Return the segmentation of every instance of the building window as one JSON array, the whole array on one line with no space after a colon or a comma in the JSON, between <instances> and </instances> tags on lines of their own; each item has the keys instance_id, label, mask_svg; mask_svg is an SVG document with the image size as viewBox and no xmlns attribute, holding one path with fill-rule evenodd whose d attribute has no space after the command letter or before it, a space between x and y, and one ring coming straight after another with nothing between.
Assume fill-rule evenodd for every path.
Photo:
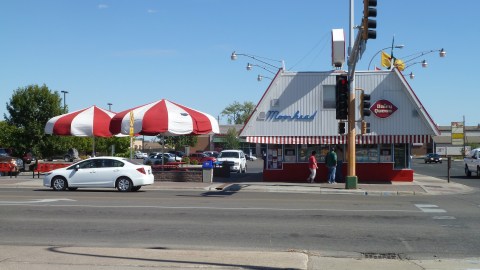
<instances>
[{"instance_id":1,"label":"building window","mask_svg":"<svg viewBox=\"0 0 480 270\"><path fill-rule=\"evenodd\" d=\"M356 149L356 161L359 162L366 162L375 163L379 161L378 145L374 144L376 145L359 145Z\"/></svg>"},{"instance_id":2,"label":"building window","mask_svg":"<svg viewBox=\"0 0 480 270\"><path fill-rule=\"evenodd\" d=\"M295 145L287 144L289 145L284 145L284 162L287 163L292 163L296 162L296 145Z\"/></svg>"},{"instance_id":3,"label":"building window","mask_svg":"<svg viewBox=\"0 0 480 270\"><path fill-rule=\"evenodd\" d=\"M409 168L410 159L409 148L409 144L394 144L394 168L397 169L404 169Z\"/></svg>"},{"instance_id":4,"label":"building window","mask_svg":"<svg viewBox=\"0 0 480 270\"><path fill-rule=\"evenodd\" d=\"M323 108L326 109L335 109L336 107L335 87L334 85L324 85L323 88Z\"/></svg>"},{"instance_id":5,"label":"building window","mask_svg":"<svg viewBox=\"0 0 480 270\"><path fill-rule=\"evenodd\" d=\"M272 145L268 145L267 154L267 164L266 164L268 169L283 169L283 164L282 145L278 144L279 145L273 144Z\"/></svg>"}]
</instances>

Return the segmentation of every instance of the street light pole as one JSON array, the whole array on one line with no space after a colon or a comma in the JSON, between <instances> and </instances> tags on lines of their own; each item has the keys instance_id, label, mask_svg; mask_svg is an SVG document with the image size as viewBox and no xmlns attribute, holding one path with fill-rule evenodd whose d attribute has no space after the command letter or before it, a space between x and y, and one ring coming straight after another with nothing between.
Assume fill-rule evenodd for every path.
<instances>
[{"instance_id":1,"label":"street light pole","mask_svg":"<svg viewBox=\"0 0 480 270\"><path fill-rule=\"evenodd\" d=\"M70 93L69 92L64 90L60 91L63 93L63 110L65 114L66 112L66 94Z\"/></svg>"},{"instance_id":2,"label":"street light pole","mask_svg":"<svg viewBox=\"0 0 480 270\"><path fill-rule=\"evenodd\" d=\"M378 54L384 50L392 48L392 47L389 47L391 46L387 47L381 49L374 54L369 63L367 71L368 70L370 70L370 67L373 60ZM403 45L395 45L397 46L393 46L394 49L395 48L401 49L405 46Z\"/></svg>"}]
</instances>

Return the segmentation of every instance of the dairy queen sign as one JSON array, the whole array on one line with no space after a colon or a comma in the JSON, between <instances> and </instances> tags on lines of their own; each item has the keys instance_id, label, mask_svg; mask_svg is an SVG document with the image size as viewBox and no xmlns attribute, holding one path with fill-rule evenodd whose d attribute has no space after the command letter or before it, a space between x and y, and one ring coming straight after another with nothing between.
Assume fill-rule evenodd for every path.
<instances>
[{"instance_id":1,"label":"dairy queen sign","mask_svg":"<svg viewBox=\"0 0 480 270\"><path fill-rule=\"evenodd\" d=\"M377 117L382 118L386 118L392 115L398 108L389 101L387 100L379 100L373 104L370 109Z\"/></svg>"}]
</instances>

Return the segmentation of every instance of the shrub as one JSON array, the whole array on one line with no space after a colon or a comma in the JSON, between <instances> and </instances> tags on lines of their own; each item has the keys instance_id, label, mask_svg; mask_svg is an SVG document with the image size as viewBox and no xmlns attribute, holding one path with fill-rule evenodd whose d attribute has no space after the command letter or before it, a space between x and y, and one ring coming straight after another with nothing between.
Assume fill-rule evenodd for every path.
<instances>
[{"instance_id":1,"label":"shrub","mask_svg":"<svg viewBox=\"0 0 480 270\"><path fill-rule=\"evenodd\" d=\"M188 157L184 157L183 159L182 157L182 162L185 162L186 164L190 164L190 159Z\"/></svg>"},{"instance_id":2,"label":"shrub","mask_svg":"<svg viewBox=\"0 0 480 270\"><path fill-rule=\"evenodd\" d=\"M198 160L193 160L191 163L191 164L196 165L198 165L199 161L198 163Z\"/></svg>"}]
</instances>

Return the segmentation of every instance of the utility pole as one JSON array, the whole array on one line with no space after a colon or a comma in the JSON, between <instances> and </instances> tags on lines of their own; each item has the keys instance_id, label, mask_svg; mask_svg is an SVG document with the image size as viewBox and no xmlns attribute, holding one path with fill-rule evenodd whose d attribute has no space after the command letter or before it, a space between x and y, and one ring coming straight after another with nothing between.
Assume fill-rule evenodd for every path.
<instances>
[{"instance_id":1,"label":"utility pole","mask_svg":"<svg viewBox=\"0 0 480 270\"><path fill-rule=\"evenodd\" d=\"M356 189L358 180L356 174L356 157L355 155L356 151L355 138L356 134L355 129L355 82L354 78L355 76L354 70L357 59L350 59L355 57L354 54L357 54L353 51L354 43L354 0L350 0L349 42L349 59L348 63L349 85L350 83L349 90L348 115L348 119L347 154L348 152L347 161L348 159L347 175L345 183L346 183L345 188L348 189Z\"/></svg>"},{"instance_id":2,"label":"utility pole","mask_svg":"<svg viewBox=\"0 0 480 270\"><path fill-rule=\"evenodd\" d=\"M350 0L349 42L348 73L348 79L350 88L349 93L348 122L348 134L347 138L348 154L348 162L347 175L345 183L345 189L356 189L357 187L358 179L356 175L356 144L355 140L356 136L356 117L355 94L355 68L358 61L366 47L367 39L376 39L376 21L369 18L370 17L376 17L377 13L376 10L377 0L363 0L364 8L362 22L355 39L353 38L355 26L354 23L354 0Z\"/></svg>"}]
</instances>

